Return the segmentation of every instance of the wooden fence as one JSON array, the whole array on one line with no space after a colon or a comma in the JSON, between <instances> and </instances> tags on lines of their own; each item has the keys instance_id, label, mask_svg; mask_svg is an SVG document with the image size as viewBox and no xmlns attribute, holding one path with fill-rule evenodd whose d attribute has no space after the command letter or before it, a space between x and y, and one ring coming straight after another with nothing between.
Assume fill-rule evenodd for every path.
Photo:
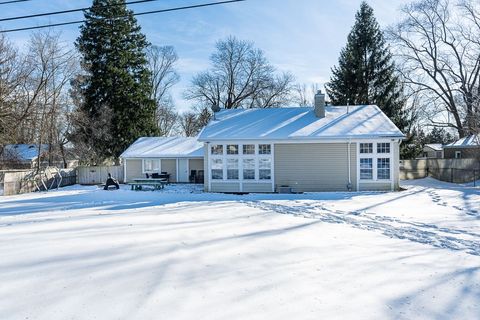
<instances>
[{"instance_id":1,"label":"wooden fence","mask_svg":"<svg viewBox=\"0 0 480 320\"><path fill-rule=\"evenodd\" d=\"M78 166L77 169L77 183L84 185L92 185L105 183L109 172L115 180L116 178L119 182L123 182L124 176L124 171L123 166Z\"/></svg>"},{"instance_id":2,"label":"wooden fence","mask_svg":"<svg viewBox=\"0 0 480 320\"><path fill-rule=\"evenodd\" d=\"M400 160L400 179L416 179L430 176L442 181L457 183L471 182L480 179L480 162L476 159L421 159L417 160Z\"/></svg>"}]
</instances>

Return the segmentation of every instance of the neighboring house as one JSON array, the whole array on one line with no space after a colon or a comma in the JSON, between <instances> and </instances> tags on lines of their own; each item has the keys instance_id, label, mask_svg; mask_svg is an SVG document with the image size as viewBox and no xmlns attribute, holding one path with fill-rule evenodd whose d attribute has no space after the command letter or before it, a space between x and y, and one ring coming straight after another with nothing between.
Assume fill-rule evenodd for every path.
<instances>
[{"instance_id":1,"label":"neighboring house","mask_svg":"<svg viewBox=\"0 0 480 320\"><path fill-rule=\"evenodd\" d=\"M383 190L397 190L399 186L399 145L405 136L376 105L346 106L325 106L325 96L319 92L315 97L315 108L297 107L291 108L251 109L224 110L215 114L214 118L200 133L198 141L205 143L204 153L205 190L212 192L276 192L291 189L296 192L312 191Z\"/></svg>"},{"instance_id":2,"label":"neighboring house","mask_svg":"<svg viewBox=\"0 0 480 320\"><path fill-rule=\"evenodd\" d=\"M461 158L480 158L480 134L478 135L472 135L462 138L459 140L448 145L444 146L444 156L446 159Z\"/></svg>"},{"instance_id":3,"label":"neighboring house","mask_svg":"<svg viewBox=\"0 0 480 320\"><path fill-rule=\"evenodd\" d=\"M40 144L40 148L38 144L10 144L3 146L0 155L0 163L2 167L5 167L17 169L31 168L35 167L38 161L39 157L41 158L48 152L49 146L48 144Z\"/></svg>"},{"instance_id":4,"label":"neighboring house","mask_svg":"<svg viewBox=\"0 0 480 320\"><path fill-rule=\"evenodd\" d=\"M443 146L442 144L425 144L423 148L423 152L422 157L425 158L442 158L444 157Z\"/></svg>"},{"instance_id":5,"label":"neighboring house","mask_svg":"<svg viewBox=\"0 0 480 320\"><path fill-rule=\"evenodd\" d=\"M203 169L204 165L203 160L203 144L198 142L196 138L174 137L142 137L137 140L126 150L120 156L124 166L124 182L128 182L136 178L143 178L148 174L165 172L170 174L170 182L198 182L198 178L203 179Z\"/></svg>"}]
</instances>

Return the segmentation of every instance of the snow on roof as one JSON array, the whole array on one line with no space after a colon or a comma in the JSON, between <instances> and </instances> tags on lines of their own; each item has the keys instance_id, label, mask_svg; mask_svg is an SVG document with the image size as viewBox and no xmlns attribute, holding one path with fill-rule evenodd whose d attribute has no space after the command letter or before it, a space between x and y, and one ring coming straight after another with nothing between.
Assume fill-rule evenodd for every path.
<instances>
[{"instance_id":1,"label":"snow on roof","mask_svg":"<svg viewBox=\"0 0 480 320\"><path fill-rule=\"evenodd\" d=\"M441 144L425 144L424 148L425 147L428 147L436 151L442 151L443 149L443 145Z\"/></svg>"},{"instance_id":2,"label":"snow on roof","mask_svg":"<svg viewBox=\"0 0 480 320\"><path fill-rule=\"evenodd\" d=\"M193 137L185 138L187 137L143 137L138 139L128 148L121 155L122 158L155 158L159 157L170 158L203 157L203 143L197 141L197 138Z\"/></svg>"},{"instance_id":3,"label":"snow on roof","mask_svg":"<svg viewBox=\"0 0 480 320\"><path fill-rule=\"evenodd\" d=\"M32 161L38 157L39 145L37 144L10 144L10 145L4 145L3 156L6 159L14 159L22 161ZM41 154L42 154L48 151L48 144L40 144L40 150Z\"/></svg>"},{"instance_id":4,"label":"snow on roof","mask_svg":"<svg viewBox=\"0 0 480 320\"><path fill-rule=\"evenodd\" d=\"M325 118L317 118L312 108L301 107L289 108L249 109L236 109L224 110L216 113L215 118L204 128L199 137L199 141L247 139L245 140L271 139L278 140L311 139L330 139L380 137L396 137L401 138L405 136L382 111L376 105L361 105L359 106L327 106Z\"/></svg>"},{"instance_id":5,"label":"snow on roof","mask_svg":"<svg viewBox=\"0 0 480 320\"><path fill-rule=\"evenodd\" d=\"M460 139L455 142L452 143L445 146L445 148L455 148L472 147L476 147L480 146L480 134L476 134L478 135L471 135Z\"/></svg>"}]
</instances>

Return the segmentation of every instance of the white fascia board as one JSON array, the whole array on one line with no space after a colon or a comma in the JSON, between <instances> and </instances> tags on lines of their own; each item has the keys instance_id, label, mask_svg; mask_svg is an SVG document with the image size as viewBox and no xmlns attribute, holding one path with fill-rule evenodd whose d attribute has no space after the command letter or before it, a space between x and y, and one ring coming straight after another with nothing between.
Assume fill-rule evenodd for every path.
<instances>
[{"instance_id":1,"label":"white fascia board","mask_svg":"<svg viewBox=\"0 0 480 320\"><path fill-rule=\"evenodd\" d=\"M397 141L402 137L368 137L358 136L354 138L342 137L343 138L322 139L315 138L301 139L230 139L206 140L203 142L208 142L211 144L230 144L234 143L243 144L253 143L262 144L262 143L269 144L273 143L276 144L299 144L303 143L307 144L318 143L342 143L366 141L373 141L388 142Z\"/></svg>"}]
</instances>

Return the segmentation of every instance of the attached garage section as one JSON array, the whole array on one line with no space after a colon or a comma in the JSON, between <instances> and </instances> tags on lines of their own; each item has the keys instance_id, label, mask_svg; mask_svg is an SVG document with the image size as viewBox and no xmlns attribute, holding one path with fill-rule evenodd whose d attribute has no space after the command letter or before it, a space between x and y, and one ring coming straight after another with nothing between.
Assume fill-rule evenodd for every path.
<instances>
[{"instance_id":1,"label":"attached garage section","mask_svg":"<svg viewBox=\"0 0 480 320\"><path fill-rule=\"evenodd\" d=\"M356 190L356 169L357 155L355 142L350 144L350 151L348 143L300 143L296 144L275 144L274 151L274 171L276 188L283 186L289 186L296 192L337 191L348 191L349 177L349 171L352 190ZM347 158L350 153L350 164Z\"/></svg>"}]
</instances>

